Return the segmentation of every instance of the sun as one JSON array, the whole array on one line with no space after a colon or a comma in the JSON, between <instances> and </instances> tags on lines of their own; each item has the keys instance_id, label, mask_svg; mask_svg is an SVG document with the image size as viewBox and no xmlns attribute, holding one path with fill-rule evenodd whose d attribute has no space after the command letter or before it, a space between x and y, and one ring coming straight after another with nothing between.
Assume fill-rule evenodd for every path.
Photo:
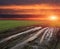
<instances>
[{"instance_id":1,"label":"sun","mask_svg":"<svg viewBox=\"0 0 60 49\"><path fill-rule=\"evenodd\" d=\"M49 15L49 20L55 21L58 20L58 17L54 15L50 16Z\"/></svg>"}]
</instances>

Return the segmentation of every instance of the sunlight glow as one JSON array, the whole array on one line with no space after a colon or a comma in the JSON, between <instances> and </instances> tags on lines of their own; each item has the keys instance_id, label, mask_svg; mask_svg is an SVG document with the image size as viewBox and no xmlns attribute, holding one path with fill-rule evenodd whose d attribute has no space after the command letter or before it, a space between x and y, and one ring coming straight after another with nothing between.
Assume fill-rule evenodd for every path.
<instances>
[{"instance_id":1,"label":"sunlight glow","mask_svg":"<svg viewBox=\"0 0 60 49\"><path fill-rule=\"evenodd\" d=\"M58 17L54 15L50 16L49 19L53 21L58 20Z\"/></svg>"}]
</instances>

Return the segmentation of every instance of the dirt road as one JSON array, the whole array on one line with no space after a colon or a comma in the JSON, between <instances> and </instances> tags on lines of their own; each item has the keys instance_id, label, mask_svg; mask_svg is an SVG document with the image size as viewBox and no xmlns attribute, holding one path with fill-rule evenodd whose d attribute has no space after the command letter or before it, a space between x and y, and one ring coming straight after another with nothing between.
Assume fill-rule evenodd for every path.
<instances>
[{"instance_id":1,"label":"dirt road","mask_svg":"<svg viewBox=\"0 0 60 49\"><path fill-rule=\"evenodd\" d=\"M0 34L0 37L3 37L0 39L0 49L53 49L54 48L56 44L55 43L57 43L57 38L56 38L57 33L59 32L60 28L57 28L57 27L27 26L27 27L19 28L20 29L14 30L14 31L8 31L6 34L4 33L3 34ZM4 34L4 35L3 34ZM3 36L2 36L3 35ZM58 45L58 44L57 44ZM58 47L58 46L57 46ZM57 48L56 48L57 49ZM59 48L58 48L59 49Z\"/></svg>"}]
</instances>

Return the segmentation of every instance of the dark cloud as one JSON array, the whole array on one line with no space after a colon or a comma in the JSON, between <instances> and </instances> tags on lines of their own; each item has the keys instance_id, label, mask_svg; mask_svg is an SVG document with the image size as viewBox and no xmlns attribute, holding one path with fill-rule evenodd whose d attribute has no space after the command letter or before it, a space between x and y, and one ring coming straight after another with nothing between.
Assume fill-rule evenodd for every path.
<instances>
[{"instance_id":1,"label":"dark cloud","mask_svg":"<svg viewBox=\"0 0 60 49\"><path fill-rule=\"evenodd\" d=\"M0 5L7 5L16 4L20 5L21 4L38 4L43 3L56 4L60 4L60 0L0 0Z\"/></svg>"}]
</instances>

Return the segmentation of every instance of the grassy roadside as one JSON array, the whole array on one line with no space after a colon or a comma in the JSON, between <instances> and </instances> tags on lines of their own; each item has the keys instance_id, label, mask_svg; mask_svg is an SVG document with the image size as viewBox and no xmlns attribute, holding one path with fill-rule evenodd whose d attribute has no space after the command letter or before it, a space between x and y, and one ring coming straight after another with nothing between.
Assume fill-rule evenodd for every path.
<instances>
[{"instance_id":1,"label":"grassy roadside","mask_svg":"<svg viewBox=\"0 0 60 49\"><path fill-rule=\"evenodd\" d=\"M0 20L0 31L5 30L16 27L21 26L28 26L36 24L39 24L41 22L32 21L28 21L20 20L22 21L14 20Z\"/></svg>"},{"instance_id":2,"label":"grassy roadside","mask_svg":"<svg viewBox=\"0 0 60 49\"><path fill-rule=\"evenodd\" d=\"M53 27L58 26L60 27L60 23L59 23L55 21L55 22L43 21L34 21L22 20L0 20L0 31L1 31L13 28L20 26L26 26L35 25L39 24L37 25L44 25L52 27L51 26Z\"/></svg>"}]
</instances>

